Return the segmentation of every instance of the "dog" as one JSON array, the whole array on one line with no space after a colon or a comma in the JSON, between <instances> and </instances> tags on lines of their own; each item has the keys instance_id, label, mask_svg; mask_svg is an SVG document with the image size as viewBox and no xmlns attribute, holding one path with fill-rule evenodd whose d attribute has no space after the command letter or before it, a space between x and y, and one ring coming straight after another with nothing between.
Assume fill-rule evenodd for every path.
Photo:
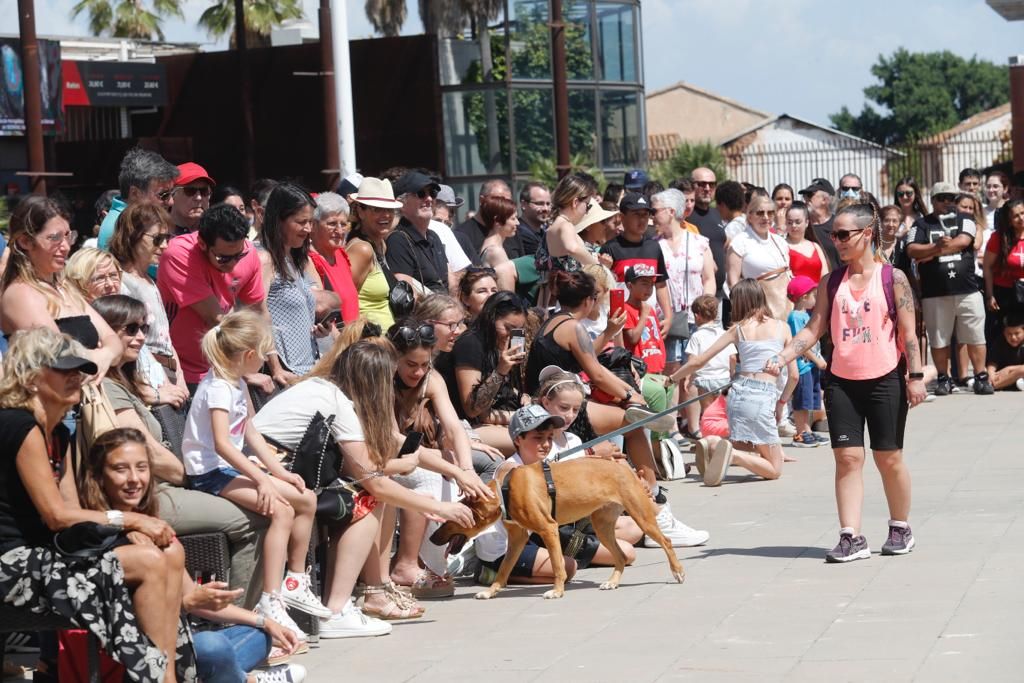
<instances>
[{"instance_id":1,"label":"dog","mask_svg":"<svg viewBox=\"0 0 1024 683\"><path fill-rule=\"evenodd\" d=\"M511 572L532 531L541 537L550 555L555 575L553 588L543 594L545 599L563 598L566 575L558 530L560 524L572 523L588 516L601 543L613 554L615 565L610 578L599 586L601 590L612 590L618 587L625 566L625 558L616 540L614 532L617 519L624 509L648 536L658 542L666 553L673 578L682 584L686 574L670 543L657 526L655 506L646 489L632 470L617 462L595 458L581 458L549 464L555 490L555 516L552 516L552 504L541 463L516 467L507 474L508 488L507 517L504 521L508 535L508 548L493 584L475 595L476 599L491 599L506 586ZM490 498L462 499L473 512L474 525L467 528L450 521L445 523L432 534L431 541L438 546L448 544L450 553L458 552L467 540L478 534L502 517L502 493L496 480L489 483L496 496Z\"/></svg>"}]
</instances>

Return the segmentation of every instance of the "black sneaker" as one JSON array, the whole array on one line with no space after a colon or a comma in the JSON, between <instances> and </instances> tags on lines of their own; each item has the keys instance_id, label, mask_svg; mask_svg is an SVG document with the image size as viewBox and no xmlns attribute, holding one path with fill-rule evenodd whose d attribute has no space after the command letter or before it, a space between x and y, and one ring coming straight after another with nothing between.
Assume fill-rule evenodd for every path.
<instances>
[{"instance_id":1,"label":"black sneaker","mask_svg":"<svg viewBox=\"0 0 1024 683\"><path fill-rule=\"evenodd\" d=\"M888 539L883 545L881 551L881 555L900 555L909 553L915 547L915 541L910 526L897 526L890 523Z\"/></svg>"},{"instance_id":2,"label":"black sneaker","mask_svg":"<svg viewBox=\"0 0 1024 683\"><path fill-rule=\"evenodd\" d=\"M976 395L990 395L994 394L994 388L990 381L989 376L987 372L976 374L973 385L973 390Z\"/></svg>"},{"instance_id":3,"label":"black sneaker","mask_svg":"<svg viewBox=\"0 0 1024 683\"><path fill-rule=\"evenodd\" d=\"M863 559L869 559L871 555L866 539L863 535L854 536L852 533L841 533L839 542L835 548L826 554L825 559L827 563L843 563Z\"/></svg>"},{"instance_id":4,"label":"black sneaker","mask_svg":"<svg viewBox=\"0 0 1024 683\"><path fill-rule=\"evenodd\" d=\"M947 396L953 393L955 384L952 379L945 375L940 375L937 380L934 394L937 396Z\"/></svg>"}]
</instances>

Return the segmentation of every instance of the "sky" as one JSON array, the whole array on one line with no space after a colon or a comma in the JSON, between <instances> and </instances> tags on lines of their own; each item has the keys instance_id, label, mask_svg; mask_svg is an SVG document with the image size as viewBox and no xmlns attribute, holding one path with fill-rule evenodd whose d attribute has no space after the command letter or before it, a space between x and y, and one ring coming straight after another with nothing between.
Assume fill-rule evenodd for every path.
<instances>
[{"instance_id":1,"label":"sky","mask_svg":"<svg viewBox=\"0 0 1024 683\"><path fill-rule=\"evenodd\" d=\"M1004 65L1012 54L1024 54L1024 22L1007 22L980 0L859 0L852 2L812 0L642 0L642 22L646 89L651 91L682 80L772 114L787 114L828 125L828 115L846 105L856 114L864 104L863 88L875 82L869 70L881 54L889 55L901 46L911 51L951 51L966 58L976 56ZM70 10L75 0L35 0L37 33L53 35L87 35L87 18L70 19ZM215 42L196 27L196 19L209 4L203 0L183 0L184 20L167 20L163 26L167 40L204 43L204 50L226 49L226 40ZM372 37L372 30L364 14L364 0L347 0L350 38ZM0 33L17 34L16 0L0 0L0 7L10 6L11 11L0 12ZM409 14L402 33L411 34L422 32L416 0L408 0ZM303 0L307 18L315 23L318 0Z\"/></svg>"}]
</instances>

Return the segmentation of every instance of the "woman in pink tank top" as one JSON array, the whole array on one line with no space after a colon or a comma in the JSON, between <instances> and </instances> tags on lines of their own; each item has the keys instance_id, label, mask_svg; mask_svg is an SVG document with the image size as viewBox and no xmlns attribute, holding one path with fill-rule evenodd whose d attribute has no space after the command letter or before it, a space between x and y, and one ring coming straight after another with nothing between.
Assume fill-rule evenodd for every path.
<instances>
[{"instance_id":1,"label":"woman in pink tank top","mask_svg":"<svg viewBox=\"0 0 1024 683\"><path fill-rule=\"evenodd\" d=\"M890 514L888 537L882 547L882 555L902 555L911 551L915 543L908 521L911 497L910 476L901 456L908 408L918 405L926 396L915 326L914 300L910 285L902 271L893 270L891 299L896 304L895 320L891 319L883 278L884 266L877 257L881 220L871 204L855 204L838 211L831 235L844 266L834 301L829 301L829 277L823 277L818 289L818 303L807 326L796 335L777 358L767 361L766 371L776 373L785 364L811 347L825 332L830 331L835 348L824 384L824 397L836 467L836 494L840 525L840 543L825 555L826 561L841 563L871 557L870 549L860 529L863 503L864 427L868 428L874 459L882 477Z\"/></svg>"}]
</instances>

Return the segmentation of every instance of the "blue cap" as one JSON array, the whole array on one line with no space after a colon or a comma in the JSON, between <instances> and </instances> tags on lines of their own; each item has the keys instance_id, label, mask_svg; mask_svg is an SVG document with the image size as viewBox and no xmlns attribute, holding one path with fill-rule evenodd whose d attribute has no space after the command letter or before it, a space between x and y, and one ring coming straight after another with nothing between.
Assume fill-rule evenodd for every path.
<instances>
[{"instance_id":1,"label":"blue cap","mask_svg":"<svg viewBox=\"0 0 1024 683\"><path fill-rule=\"evenodd\" d=\"M649 178L645 171L638 169L625 172L624 181L624 187L628 190L639 190L643 188L643 186L649 182Z\"/></svg>"}]
</instances>

